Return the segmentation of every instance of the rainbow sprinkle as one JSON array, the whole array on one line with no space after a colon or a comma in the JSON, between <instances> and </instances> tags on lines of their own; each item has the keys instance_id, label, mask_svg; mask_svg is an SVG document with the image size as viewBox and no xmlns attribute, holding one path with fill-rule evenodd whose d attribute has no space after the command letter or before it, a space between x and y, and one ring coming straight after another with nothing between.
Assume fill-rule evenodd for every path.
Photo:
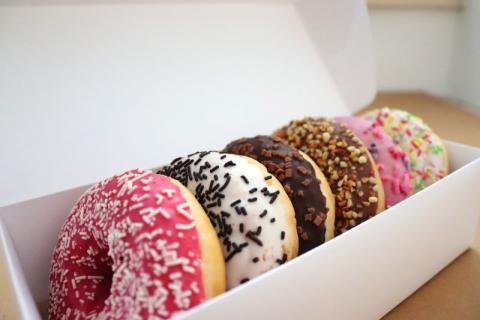
<instances>
[{"instance_id":1,"label":"rainbow sprinkle","mask_svg":"<svg viewBox=\"0 0 480 320\"><path fill-rule=\"evenodd\" d=\"M375 110L368 113L363 117L375 122L375 125L383 128L386 133L392 137L392 138L405 153L410 161L410 168L415 189L415 191L419 191L445 176L447 173L447 159L441 139L424 123L422 119L406 111L386 107L379 110Z\"/></svg>"}]
</instances>

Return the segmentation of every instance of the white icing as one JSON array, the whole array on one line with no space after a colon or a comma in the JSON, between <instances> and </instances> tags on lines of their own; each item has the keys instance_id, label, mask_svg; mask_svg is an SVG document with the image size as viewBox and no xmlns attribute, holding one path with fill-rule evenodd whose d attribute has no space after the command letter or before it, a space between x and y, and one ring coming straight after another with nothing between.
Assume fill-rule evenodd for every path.
<instances>
[{"instance_id":1,"label":"white icing","mask_svg":"<svg viewBox=\"0 0 480 320\"><path fill-rule=\"evenodd\" d=\"M243 279L251 279L281 264L284 253L282 246L292 241L291 237L297 235L288 230L295 230L289 226L291 217L286 215L290 214L278 196L270 205L271 197L261 193L262 188L267 188L269 193L279 192L277 188L268 186L263 173L256 163L249 159L240 156L215 152L211 152L205 155L199 153L181 158L170 165L162 168L161 173L169 175L185 184L190 191L195 195L206 211L219 236L225 259L231 255L233 248L226 245L226 238L237 245L248 243L241 251L233 256L226 264L228 288L232 288L241 283ZM226 180L225 174L229 174L231 178L229 183L221 193L225 196L220 204L210 205L213 201L202 201L201 196L202 192L197 192L200 184L204 190L208 189L211 183L221 185L215 190L218 191ZM180 168L180 164L189 160L193 160L190 165L192 175L208 162L211 166L203 170L201 175L206 174L206 178L196 180L188 177L187 165ZM222 216L221 211L229 213L229 217L223 216L224 221L233 229L230 235L221 234L221 228L217 220ZM256 237L262 242L262 246L246 236L248 231L255 233L261 225L261 233ZM239 214L231 204L240 199L239 205L245 208L247 215ZM235 165L224 167L229 162L235 163ZM239 231L241 222L243 225L243 233ZM264 217L259 216L267 209L267 213ZM213 172L209 171L216 166L220 167ZM248 184L242 179L242 175L247 178ZM284 239L280 240L282 231L284 232ZM255 192L249 193L254 188L258 188ZM213 180L216 174L219 181ZM257 199L253 202L248 202L253 198ZM258 262L253 262L254 258L258 258ZM269 222L275 217L275 222ZM196 161L201 157L201 162ZM211 196L216 193L212 191Z\"/></svg>"}]
</instances>

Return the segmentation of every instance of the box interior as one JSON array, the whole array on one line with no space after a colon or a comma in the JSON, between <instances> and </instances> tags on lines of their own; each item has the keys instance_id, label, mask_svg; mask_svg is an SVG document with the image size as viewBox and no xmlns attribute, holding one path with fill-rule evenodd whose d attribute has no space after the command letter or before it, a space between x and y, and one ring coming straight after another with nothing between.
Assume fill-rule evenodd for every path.
<instances>
[{"instance_id":1,"label":"box interior","mask_svg":"<svg viewBox=\"0 0 480 320\"><path fill-rule=\"evenodd\" d=\"M12 284L12 279L10 276L11 268L8 264L6 254L6 242L4 238L6 237L6 231L0 231L0 296L0 319L16 319L20 318L20 312L17 303L16 295L14 293L14 288Z\"/></svg>"},{"instance_id":2,"label":"box interior","mask_svg":"<svg viewBox=\"0 0 480 320\"><path fill-rule=\"evenodd\" d=\"M334 261L341 261L360 268L374 268L381 274L364 276L375 279L376 283L352 283L352 290L356 292L366 285L381 289L386 281L392 281L391 276L394 271L402 271L397 277L404 278L404 283L388 294L384 293L385 301L376 301L366 310L361 309L359 314L381 316L381 311L387 312L467 248L472 241L477 224L480 201L473 196L474 190L468 187L476 184L475 176L480 175L480 149L449 142L447 144L452 173L447 177L419 193L341 236L294 260L264 275L193 310L196 319L208 319L219 315L223 312L230 312L248 304L254 291L275 297L275 290L284 285L285 289L299 287L308 294L309 290L319 291L318 282L314 282L309 289L308 278L302 279L300 274L312 275L316 273L314 267L320 265L332 273L318 275L320 283L333 282L325 285L335 288L333 281L338 279L345 270ZM44 310L48 293L48 278L51 253L56 242L58 233L66 216L77 198L89 186L85 186L6 207L0 209L0 217L12 239L14 250L17 254L26 279L17 271L12 272L11 276L26 282L27 286L15 293L19 297L30 295L30 289L36 303ZM441 210L451 210L450 199L454 198L470 200L466 207L459 208L462 214L455 220L449 221L455 212L446 213ZM382 266L361 258L355 250L359 244L364 252L370 252L374 261L382 257L388 257L387 261L381 261ZM463 230L454 241L442 235L442 232L451 232L449 226L455 230ZM429 249L437 247L444 248L444 252L430 253L430 258L421 257L429 254ZM430 222L434 227L430 230L421 230L432 217L438 220ZM442 206L436 213L430 211L432 203ZM345 294L346 288L338 288L338 300ZM423 259L423 266L408 264ZM440 238L445 244L435 244ZM346 300L359 298L344 296ZM413 219L419 219L417 228ZM416 234L408 239L410 231ZM288 311L280 310L278 316ZM415 245L415 253L409 246ZM320 304L328 305L327 299ZM425 243L414 244L420 240ZM185 317L192 316L188 312Z\"/></svg>"},{"instance_id":3,"label":"box interior","mask_svg":"<svg viewBox=\"0 0 480 320\"><path fill-rule=\"evenodd\" d=\"M452 173L445 178L342 235L272 271L248 282L245 286L233 290L182 315L180 319L212 319L227 314L236 319L269 317L286 319L295 318L310 318L316 315L339 319L379 319L441 270L469 247L475 235L479 220L480 202L475 187L480 171L480 149L446 141ZM254 298L263 307L250 307Z\"/></svg>"}]
</instances>

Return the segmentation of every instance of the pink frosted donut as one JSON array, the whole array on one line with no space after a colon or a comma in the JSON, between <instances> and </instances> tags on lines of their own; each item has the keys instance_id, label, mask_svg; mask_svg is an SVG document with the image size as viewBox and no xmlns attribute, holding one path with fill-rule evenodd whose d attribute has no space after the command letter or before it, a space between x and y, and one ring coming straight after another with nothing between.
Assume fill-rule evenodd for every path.
<instances>
[{"instance_id":1,"label":"pink frosted donut","mask_svg":"<svg viewBox=\"0 0 480 320\"><path fill-rule=\"evenodd\" d=\"M441 138L420 118L407 111L386 107L365 113L362 117L368 120L373 121L375 126L381 127L405 153L408 159L413 183L414 192L418 192L444 177L448 174L449 164L448 157L448 153Z\"/></svg>"},{"instance_id":2,"label":"pink frosted donut","mask_svg":"<svg viewBox=\"0 0 480 320\"><path fill-rule=\"evenodd\" d=\"M53 254L50 278L49 307L49 319L165 319L199 304L207 298L222 292L225 287L225 273L220 244L206 214L190 192L173 179L146 171L135 169L97 183L87 190L77 202L64 224Z\"/></svg>"},{"instance_id":3,"label":"pink frosted donut","mask_svg":"<svg viewBox=\"0 0 480 320\"><path fill-rule=\"evenodd\" d=\"M359 137L370 152L376 161L384 187L386 203L386 206L389 207L407 198L412 193L413 189L408 159L405 154L394 142L391 137L384 132L379 126L374 126L373 122L362 118L349 116L335 118L335 121L345 124Z\"/></svg>"}]
</instances>

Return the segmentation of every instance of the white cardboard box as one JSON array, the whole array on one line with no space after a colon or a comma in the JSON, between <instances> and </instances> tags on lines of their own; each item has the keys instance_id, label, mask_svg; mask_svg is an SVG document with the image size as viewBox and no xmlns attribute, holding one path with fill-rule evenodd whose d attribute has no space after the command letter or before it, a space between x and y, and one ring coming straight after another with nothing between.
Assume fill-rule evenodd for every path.
<instances>
[{"instance_id":1,"label":"white cardboard box","mask_svg":"<svg viewBox=\"0 0 480 320\"><path fill-rule=\"evenodd\" d=\"M6 310L8 300L0 299L0 309L6 316L37 320L47 300L50 257L63 221L76 200L86 187L70 188L98 180L131 167L154 167L174 157L198 149L221 148L233 138L269 132L290 119L308 115L332 116L349 113L366 104L374 94L375 84L365 3L356 0L328 1L230 1L226 3L199 1L162 1L142 5L120 4L111 1L96 1L86 6L30 3L24 6L14 6L7 0L0 8L0 59L1 127L2 165L1 179L2 203L26 200L0 208L0 280L9 279L5 290L16 303ZM452 173L444 179L345 234L290 262L204 304L185 314L184 319L239 319L274 318L377 319L389 311L466 249L473 239L480 209L480 199L476 194L476 183L480 175L480 149L448 142ZM65 188L69 190L38 197ZM214 124L206 124L214 116Z\"/></svg>"}]
</instances>

